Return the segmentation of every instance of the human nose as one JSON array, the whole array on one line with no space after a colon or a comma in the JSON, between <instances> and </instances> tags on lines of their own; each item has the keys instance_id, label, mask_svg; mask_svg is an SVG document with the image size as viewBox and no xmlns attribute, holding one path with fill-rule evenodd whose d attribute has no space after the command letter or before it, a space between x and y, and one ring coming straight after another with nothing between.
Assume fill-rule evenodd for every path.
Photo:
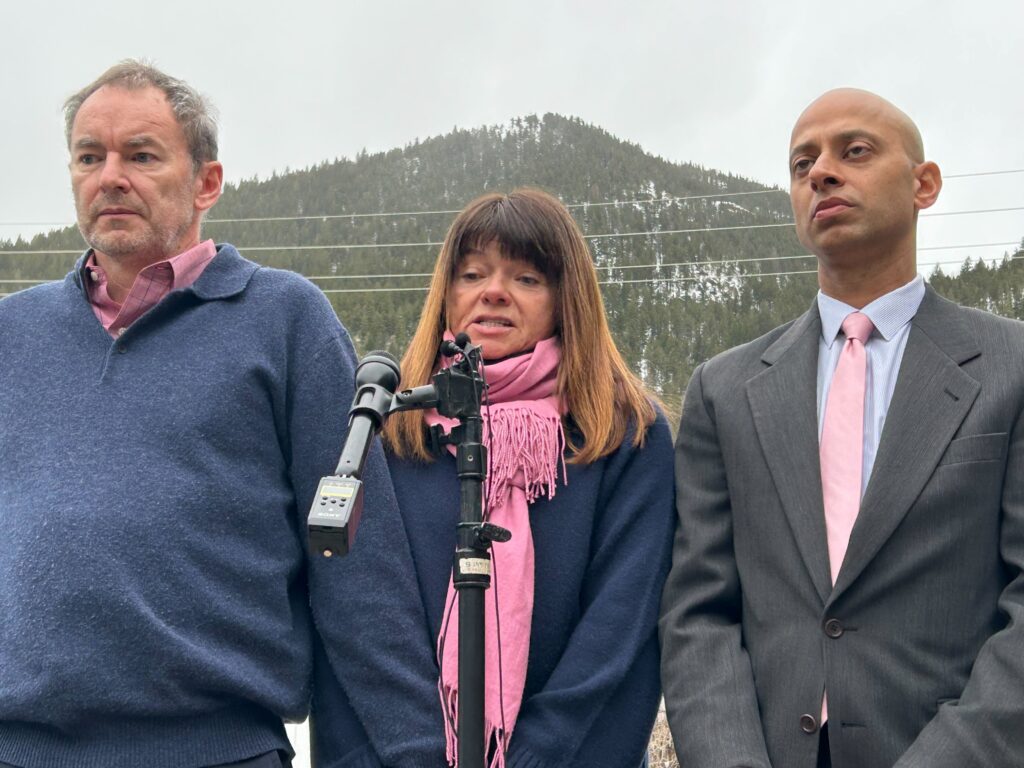
<instances>
[{"instance_id":1,"label":"human nose","mask_svg":"<svg viewBox=\"0 0 1024 768\"><path fill-rule=\"evenodd\" d=\"M507 304L510 300L505 278L501 275L496 273L490 276L485 283L482 297L485 302L491 304Z\"/></svg>"},{"instance_id":2,"label":"human nose","mask_svg":"<svg viewBox=\"0 0 1024 768\"><path fill-rule=\"evenodd\" d=\"M112 191L127 192L130 187L130 183L128 179L124 162L120 155L113 153L108 153L104 159L100 177L100 187L106 194Z\"/></svg>"},{"instance_id":3,"label":"human nose","mask_svg":"<svg viewBox=\"0 0 1024 768\"><path fill-rule=\"evenodd\" d=\"M826 153L822 153L815 160L808 174L811 187L816 191L826 188L843 186L844 181L832 157Z\"/></svg>"}]
</instances>

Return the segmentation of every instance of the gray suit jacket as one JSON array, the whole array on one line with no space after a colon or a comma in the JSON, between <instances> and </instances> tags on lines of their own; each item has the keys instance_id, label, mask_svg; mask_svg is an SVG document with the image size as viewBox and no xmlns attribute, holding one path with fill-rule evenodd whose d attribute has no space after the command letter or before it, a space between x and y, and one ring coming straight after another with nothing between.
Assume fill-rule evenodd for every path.
<instances>
[{"instance_id":1,"label":"gray suit jacket","mask_svg":"<svg viewBox=\"0 0 1024 768\"><path fill-rule=\"evenodd\" d=\"M661 622L662 675L669 720L683 768L814 768L822 692L828 689L830 742L834 768L994 768L1024 764L1024 324L954 305L928 289L912 325L873 470L835 589L830 582L818 455L815 375L821 324L816 305L799 319L755 341L722 354L696 369L687 391L676 450L678 528L672 570L665 589Z\"/></svg>"}]
</instances>

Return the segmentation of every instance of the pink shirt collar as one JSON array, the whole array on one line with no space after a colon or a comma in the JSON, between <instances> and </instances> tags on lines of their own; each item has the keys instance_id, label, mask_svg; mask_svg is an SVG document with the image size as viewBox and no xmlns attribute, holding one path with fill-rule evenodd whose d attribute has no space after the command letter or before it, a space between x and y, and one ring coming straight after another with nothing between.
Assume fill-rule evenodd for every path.
<instances>
[{"instance_id":1,"label":"pink shirt collar","mask_svg":"<svg viewBox=\"0 0 1024 768\"><path fill-rule=\"evenodd\" d=\"M123 303L119 304L110 297L108 290L108 277L103 269L96 263L95 254L91 252L85 263L84 272L86 290L94 312L101 323L111 336L117 337L139 317L158 303L171 291L187 288L196 281L217 253L213 240L206 240L174 257L152 264L140 271Z\"/></svg>"}]
</instances>

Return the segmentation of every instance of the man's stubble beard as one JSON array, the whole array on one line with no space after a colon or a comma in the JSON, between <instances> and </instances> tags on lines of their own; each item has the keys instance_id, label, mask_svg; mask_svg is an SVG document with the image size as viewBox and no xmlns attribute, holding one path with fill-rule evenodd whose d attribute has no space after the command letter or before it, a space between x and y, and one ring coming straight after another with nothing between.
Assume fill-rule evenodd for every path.
<instances>
[{"instance_id":1,"label":"man's stubble beard","mask_svg":"<svg viewBox=\"0 0 1024 768\"><path fill-rule=\"evenodd\" d=\"M177 255L182 238L191 226L195 212L189 190L182 190L174 203L181 217L175 217L180 224L176 226L155 224L151 219L146 219L144 229L135 231L115 230L101 233L97 232L97 213L107 206L123 206L137 211L137 206L129 203L128 195L120 193L106 194L92 203L86 213L78 212L78 223L80 231L87 244L93 249L116 261L141 260L152 263Z\"/></svg>"}]
</instances>

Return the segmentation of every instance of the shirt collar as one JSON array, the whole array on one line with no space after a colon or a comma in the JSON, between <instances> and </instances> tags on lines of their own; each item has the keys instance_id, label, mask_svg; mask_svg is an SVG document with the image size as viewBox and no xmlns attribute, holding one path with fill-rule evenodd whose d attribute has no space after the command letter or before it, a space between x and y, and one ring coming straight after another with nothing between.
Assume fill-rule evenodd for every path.
<instances>
[{"instance_id":1,"label":"shirt collar","mask_svg":"<svg viewBox=\"0 0 1024 768\"><path fill-rule=\"evenodd\" d=\"M166 267L171 268L172 278L170 290L184 289L192 285L218 252L212 239L208 239L175 256L147 266L143 271ZM86 253L82 269L82 279L84 284L89 286L88 294L95 303L96 295L94 283L103 284L106 280L106 274L98 264L92 248Z\"/></svg>"},{"instance_id":2,"label":"shirt collar","mask_svg":"<svg viewBox=\"0 0 1024 768\"><path fill-rule=\"evenodd\" d=\"M878 298L859 310L834 298L828 296L819 290L817 300L821 320L822 338L830 349L837 337L844 319L852 312L860 311L871 319L877 333L888 342L900 329L912 320L918 310L925 293L924 279L918 275L908 283Z\"/></svg>"},{"instance_id":3,"label":"shirt collar","mask_svg":"<svg viewBox=\"0 0 1024 768\"><path fill-rule=\"evenodd\" d=\"M217 254L216 248L212 238L201 242L192 248L167 260L172 270L173 278L171 289L178 290L191 286L209 263Z\"/></svg>"}]
</instances>

